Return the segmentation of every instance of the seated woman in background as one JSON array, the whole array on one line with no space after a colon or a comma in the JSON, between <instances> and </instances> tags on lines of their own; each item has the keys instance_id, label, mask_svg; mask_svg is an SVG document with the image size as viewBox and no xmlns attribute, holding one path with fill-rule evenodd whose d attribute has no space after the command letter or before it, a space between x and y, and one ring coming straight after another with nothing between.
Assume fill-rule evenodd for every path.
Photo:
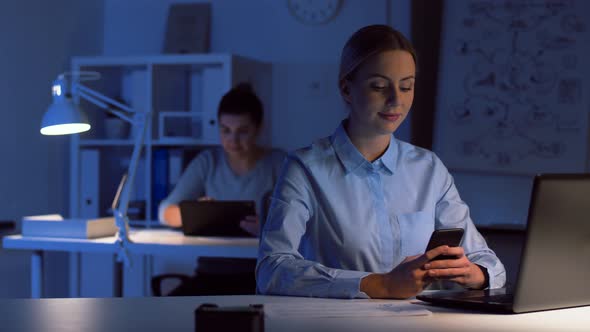
<instances>
[{"instance_id":1,"label":"seated woman in background","mask_svg":"<svg viewBox=\"0 0 590 332\"><path fill-rule=\"evenodd\" d=\"M505 268L476 229L447 169L434 153L396 139L393 134L408 114L413 101L416 76L416 54L411 44L401 33L384 24L361 28L346 42L341 55L339 82L341 96L351 112L331 136L289 155L276 186L266 221L262 229L257 270L257 290L263 294L347 298L406 298L414 296L435 280L451 281L464 287L478 289L502 287L505 282ZM464 228L465 234L460 247L443 246L424 252L431 233L440 228ZM440 255L454 255L457 259L431 260Z\"/></svg>"},{"instance_id":2,"label":"seated woman in background","mask_svg":"<svg viewBox=\"0 0 590 332\"><path fill-rule=\"evenodd\" d=\"M260 132L263 119L263 106L249 84L243 83L238 85L223 96L218 107L218 120L220 131L221 146L201 151L189 164L171 193L159 205L159 218L161 222L174 227L180 227L182 223L179 204L183 200L251 200L257 203L257 215L248 217L240 223L241 228L258 237L260 221L259 214L264 213L265 197L271 192L285 156L282 151L260 147L256 142ZM199 258L196 275L190 283L184 283L169 295L246 294L252 294L256 291L254 278L255 260L246 259Z\"/></svg>"}]
</instances>

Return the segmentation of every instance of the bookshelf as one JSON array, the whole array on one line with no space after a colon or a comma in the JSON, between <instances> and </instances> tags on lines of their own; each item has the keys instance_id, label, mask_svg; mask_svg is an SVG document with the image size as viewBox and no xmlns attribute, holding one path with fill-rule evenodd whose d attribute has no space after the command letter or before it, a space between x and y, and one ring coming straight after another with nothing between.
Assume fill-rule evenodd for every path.
<instances>
[{"instance_id":1,"label":"bookshelf","mask_svg":"<svg viewBox=\"0 0 590 332\"><path fill-rule=\"evenodd\" d=\"M237 83L246 81L251 83L267 111L260 143L270 146L270 103L271 65L256 60L230 54L191 54L185 55L111 56L74 57L71 62L72 71L95 71L101 74L101 80L83 82L84 85L123 102L137 110L151 113L147 120L145 141L141 161L136 174L129 211L131 226L157 227L157 216L155 212L159 199L170 191L172 177L178 177L184 167L200 149L218 144L217 106L222 96ZM72 137L70 145L70 216L74 218L107 216L120 177L126 171L133 146L133 128L111 131L106 126L108 115L95 109L90 104L80 100L81 106L86 112L93 127L91 131Z\"/></svg>"}]
</instances>

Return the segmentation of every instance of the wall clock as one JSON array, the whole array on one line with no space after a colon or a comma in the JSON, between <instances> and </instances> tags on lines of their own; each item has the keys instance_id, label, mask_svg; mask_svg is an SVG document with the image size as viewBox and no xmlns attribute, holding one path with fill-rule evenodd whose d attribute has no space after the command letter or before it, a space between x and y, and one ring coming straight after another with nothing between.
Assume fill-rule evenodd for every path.
<instances>
[{"instance_id":1,"label":"wall clock","mask_svg":"<svg viewBox=\"0 0 590 332\"><path fill-rule=\"evenodd\" d=\"M290 14L300 22L307 25L318 25L327 23L337 15L342 4L343 0L287 0L287 3Z\"/></svg>"}]
</instances>

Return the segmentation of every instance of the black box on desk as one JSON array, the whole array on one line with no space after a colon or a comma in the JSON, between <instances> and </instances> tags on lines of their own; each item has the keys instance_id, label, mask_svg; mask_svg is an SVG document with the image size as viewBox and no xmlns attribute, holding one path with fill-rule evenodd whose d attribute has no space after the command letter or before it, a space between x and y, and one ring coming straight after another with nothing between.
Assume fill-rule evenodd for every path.
<instances>
[{"instance_id":1,"label":"black box on desk","mask_svg":"<svg viewBox=\"0 0 590 332\"><path fill-rule=\"evenodd\" d=\"M220 307L214 304L201 304L195 311L195 331L201 332L216 331L254 332L264 332L264 313L262 304L257 304L246 306Z\"/></svg>"}]
</instances>

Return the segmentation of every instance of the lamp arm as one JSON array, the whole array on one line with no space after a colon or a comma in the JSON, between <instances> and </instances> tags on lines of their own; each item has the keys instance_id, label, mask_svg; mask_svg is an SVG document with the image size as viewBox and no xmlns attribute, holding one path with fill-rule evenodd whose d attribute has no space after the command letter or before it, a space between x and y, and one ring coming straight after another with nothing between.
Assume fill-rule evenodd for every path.
<instances>
[{"instance_id":1,"label":"lamp arm","mask_svg":"<svg viewBox=\"0 0 590 332\"><path fill-rule=\"evenodd\" d=\"M134 113L132 125L135 127L137 133L134 139L134 146L127 174L128 178L123 189L122 188L120 203L118 209L121 212L125 214L127 213L132 186L139 161L144 140L145 132L145 113Z\"/></svg>"},{"instance_id":2,"label":"lamp arm","mask_svg":"<svg viewBox=\"0 0 590 332\"><path fill-rule=\"evenodd\" d=\"M85 86L81 84L77 83L73 83L72 88L74 96L75 94L86 100L112 113L126 121L133 124L134 120L130 117L122 112L112 109L111 104L122 110L128 113L133 114L137 112L128 106L104 95Z\"/></svg>"},{"instance_id":3,"label":"lamp arm","mask_svg":"<svg viewBox=\"0 0 590 332\"><path fill-rule=\"evenodd\" d=\"M131 261L127 250L128 244L132 242L129 236L129 219L127 214L136 171L138 165L145 136L147 116L150 112L139 112L126 105L104 95L79 83L72 84L72 91L73 95L77 95L86 100L130 123L135 130L134 145L127 173L127 179L122 188L118 205L114 210L115 223L118 229L116 242L119 247L117 256L117 260L124 263L127 266L131 266ZM112 106L116 107L120 110L115 110Z\"/></svg>"},{"instance_id":4,"label":"lamp arm","mask_svg":"<svg viewBox=\"0 0 590 332\"><path fill-rule=\"evenodd\" d=\"M132 119L131 123L136 130L136 135L134 139L134 143L133 150L127 173L127 179L122 189L118 206L114 210L115 221L118 228L117 239L120 249L117 259L125 263L125 265L130 266L131 262L126 250L127 244L132 242L129 237L129 220L127 214L135 175L140 157L145 135L146 123L146 115L149 113L135 112Z\"/></svg>"}]
</instances>

